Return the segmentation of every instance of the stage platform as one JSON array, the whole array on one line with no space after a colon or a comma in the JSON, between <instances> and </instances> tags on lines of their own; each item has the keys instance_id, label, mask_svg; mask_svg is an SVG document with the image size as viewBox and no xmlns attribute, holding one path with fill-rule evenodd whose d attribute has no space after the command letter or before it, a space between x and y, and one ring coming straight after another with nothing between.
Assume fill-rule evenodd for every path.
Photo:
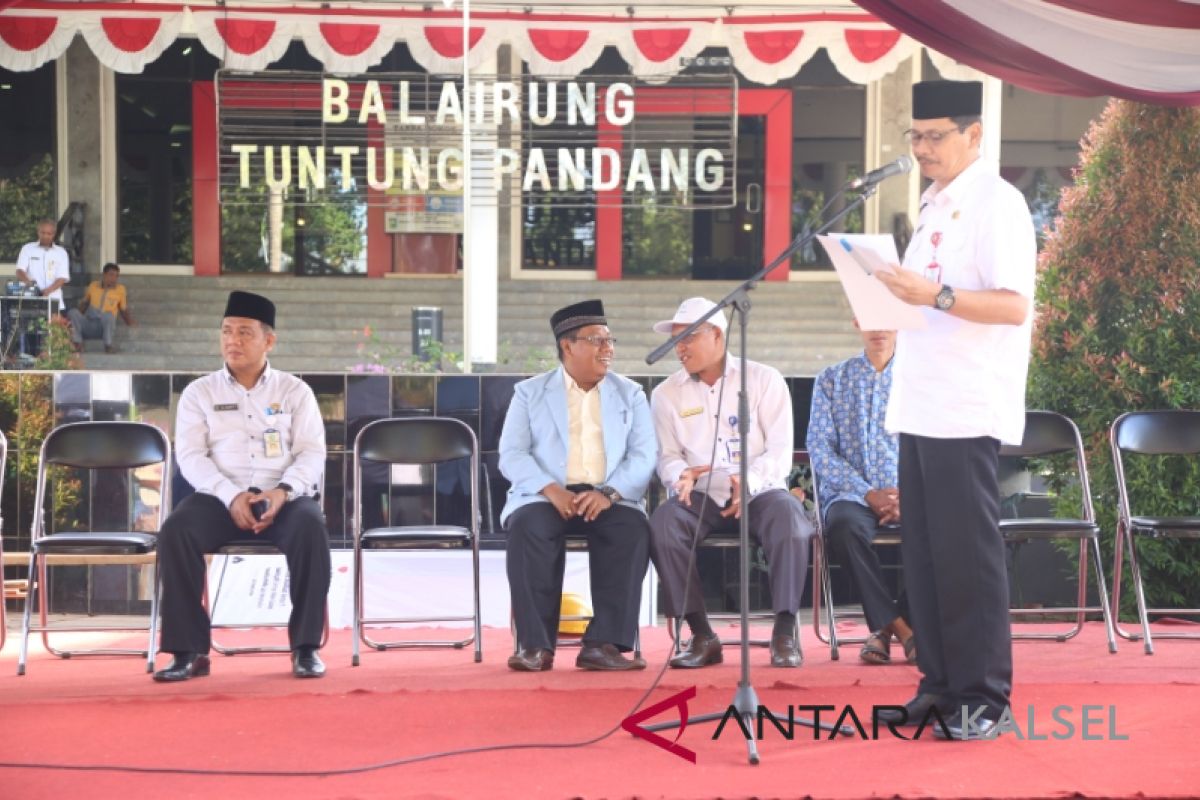
<instances>
[{"instance_id":1,"label":"stage platform","mask_svg":"<svg viewBox=\"0 0 1200 800\"><path fill-rule=\"evenodd\" d=\"M677 744L695 753L695 764L618 729L653 684L671 649L663 627L644 627L641 639L650 668L634 673L587 673L574 669L574 649L560 648L554 671L536 674L511 673L504 665L511 646L508 630L486 628L483 663L474 664L470 650L364 652L361 667L350 667L350 631L334 630L324 656L330 672L323 680L294 680L287 655L214 657L213 675L179 684L154 684L137 657L56 659L34 642L27 676L15 676L17 641L11 632L0 663L0 797L368 798L783 797L1195 797L1200 791L1196 744L1200 739L1200 642L1159 641L1154 657L1125 641L1117 655L1107 654L1099 623L1068 643L1017 642L1014 705L1026 738L1009 733L992 742L945 743L926 732L917 742L895 738L884 728L871 739L871 706L903 702L912 694L917 669L904 663L867 667L848 646L839 662L805 629L805 665L799 670L771 669L765 649L752 648L753 682L761 702L785 718L788 706L834 706L823 718L852 706L868 735L836 738L797 727L791 740L767 724L759 766L749 766L741 731L731 722L714 741L715 724L689 724ZM726 664L698 671L666 671L646 706L694 688L688 715L726 710L738 682L737 648L726 648ZM206 775L210 771L308 772L347 771L445 751L495 745L508 747L332 776ZM16 762L94 768L87 771L10 766ZM108 634L70 634L62 639L109 639ZM567 745L597 739L616 727L615 734L578 748ZM1031 740L1027 717L1031 705L1036 721ZM1051 713L1059 717L1073 721L1073 736ZM243 641L259 632L233 632ZM655 719L677 718L673 709Z\"/></svg>"}]
</instances>

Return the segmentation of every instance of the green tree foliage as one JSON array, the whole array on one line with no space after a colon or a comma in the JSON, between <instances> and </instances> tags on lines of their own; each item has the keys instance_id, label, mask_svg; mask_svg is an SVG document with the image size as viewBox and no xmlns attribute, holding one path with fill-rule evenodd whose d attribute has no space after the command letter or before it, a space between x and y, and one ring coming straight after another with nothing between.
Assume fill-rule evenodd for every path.
<instances>
[{"instance_id":1,"label":"green tree foliage","mask_svg":"<svg viewBox=\"0 0 1200 800\"><path fill-rule=\"evenodd\" d=\"M1113 100L1085 137L1075 184L1062 193L1059 219L1040 257L1037 322L1029 389L1029 406L1063 412L1076 421L1085 437L1097 513L1111 554L1118 497L1106 432L1115 418L1128 410L1200 408L1200 290L1200 108L1174 109ZM1134 514L1193 515L1200 513L1200 469L1180 458L1138 459L1126 469ZM1200 549L1194 541L1138 541L1149 605L1197 607L1200 602ZM1122 598L1126 611L1133 604L1128 582Z\"/></svg>"},{"instance_id":2,"label":"green tree foliage","mask_svg":"<svg viewBox=\"0 0 1200 800\"><path fill-rule=\"evenodd\" d=\"M21 246L36 239L36 223L41 217L55 217L55 174L54 165L50 155L46 154L42 158L31 164L25 172L14 177L0 177L0 261L15 262Z\"/></svg>"}]
</instances>

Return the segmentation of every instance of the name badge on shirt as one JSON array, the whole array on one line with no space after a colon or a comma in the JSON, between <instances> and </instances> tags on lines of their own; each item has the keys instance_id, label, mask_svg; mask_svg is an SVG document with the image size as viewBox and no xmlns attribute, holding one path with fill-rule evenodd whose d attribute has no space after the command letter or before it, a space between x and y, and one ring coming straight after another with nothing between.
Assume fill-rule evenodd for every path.
<instances>
[{"instance_id":1,"label":"name badge on shirt","mask_svg":"<svg viewBox=\"0 0 1200 800\"><path fill-rule=\"evenodd\" d=\"M239 410L239 404L235 403L229 403L225 404L214 404L213 409L216 411L235 411Z\"/></svg>"},{"instance_id":2,"label":"name badge on shirt","mask_svg":"<svg viewBox=\"0 0 1200 800\"><path fill-rule=\"evenodd\" d=\"M694 407L696 408L685 409L680 412L681 418L685 418L697 415L703 413L704 408L700 407Z\"/></svg>"},{"instance_id":3,"label":"name badge on shirt","mask_svg":"<svg viewBox=\"0 0 1200 800\"><path fill-rule=\"evenodd\" d=\"M283 453L282 437L279 430L272 428L264 431L263 437L264 447L264 455L268 458L282 457Z\"/></svg>"},{"instance_id":4,"label":"name badge on shirt","mask_svg":"<svg viewBox=\"0 0 1200 800\"><path fill-rule=\"evenodd\" d=\"M729 463L734 464L740 464L742 452L741 442L740 438L731 438L726 441L727 454Z\"/></svg>"}]
</instances>

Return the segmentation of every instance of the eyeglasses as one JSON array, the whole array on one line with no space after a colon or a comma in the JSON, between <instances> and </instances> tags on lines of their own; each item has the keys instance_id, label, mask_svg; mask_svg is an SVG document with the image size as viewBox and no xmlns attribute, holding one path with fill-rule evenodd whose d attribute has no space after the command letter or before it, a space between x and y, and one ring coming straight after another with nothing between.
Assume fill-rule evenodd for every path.
<instances>
[{"instance_id":1,"label":"eyeglasses","mask_svg":"<svg viewBox=\"0 0 1200 800\"><path fill-rule=\"evenodd\" d=\"M588 343L597 348L614 347L617 342L617 338L593 335L585 337L571 337L571 341L583 341Z\"/></svg>"},{"instance_id":2,"label":"eyeglasses","mask_svg":"<svg viewBox=\"0 0 1200 800\"><path fill-rule=\"evenodd\" d=\"M943 131L937 131L921 132L910 129L904 132L904 136L913 147L919 145L923 142L927 142L932 146L938 146L947 136L956 131L961 132L962 128L954 127Z\"/></svg>"},{"instance_id":3,"label":"eyeglasses","mask_svg":"<svg viewBox=\"0 0 1200 800\"><path fill-rule=\"evenodd\" d=\"M677 344L682 343L692 343L699 334L715 329L715 327L710 325L702 325L702 326L682 337L678 340Z\"/></svg>"}]
</instances>

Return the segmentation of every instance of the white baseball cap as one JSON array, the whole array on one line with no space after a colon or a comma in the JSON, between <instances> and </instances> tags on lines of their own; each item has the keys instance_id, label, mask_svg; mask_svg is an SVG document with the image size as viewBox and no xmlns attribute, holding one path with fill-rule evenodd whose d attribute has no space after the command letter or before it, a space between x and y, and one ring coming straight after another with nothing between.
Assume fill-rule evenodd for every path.
<instances>
[{"instance_id":1,"label":"white baseball cap","mask_svg":"<svg viewBox=\"0 0 1200 800\"><path fill-rule=\"evenodd\" d=\"M685 300L681 303L672 319L660 321L652 326L655 332L663 334L670 334L674 325L688 325L699 319L716 306L716 303L703 297L694 297ZM727 327L726 317L723 311L719 311L706 321L724 332Z\"/></svg>"}]
</instances>

